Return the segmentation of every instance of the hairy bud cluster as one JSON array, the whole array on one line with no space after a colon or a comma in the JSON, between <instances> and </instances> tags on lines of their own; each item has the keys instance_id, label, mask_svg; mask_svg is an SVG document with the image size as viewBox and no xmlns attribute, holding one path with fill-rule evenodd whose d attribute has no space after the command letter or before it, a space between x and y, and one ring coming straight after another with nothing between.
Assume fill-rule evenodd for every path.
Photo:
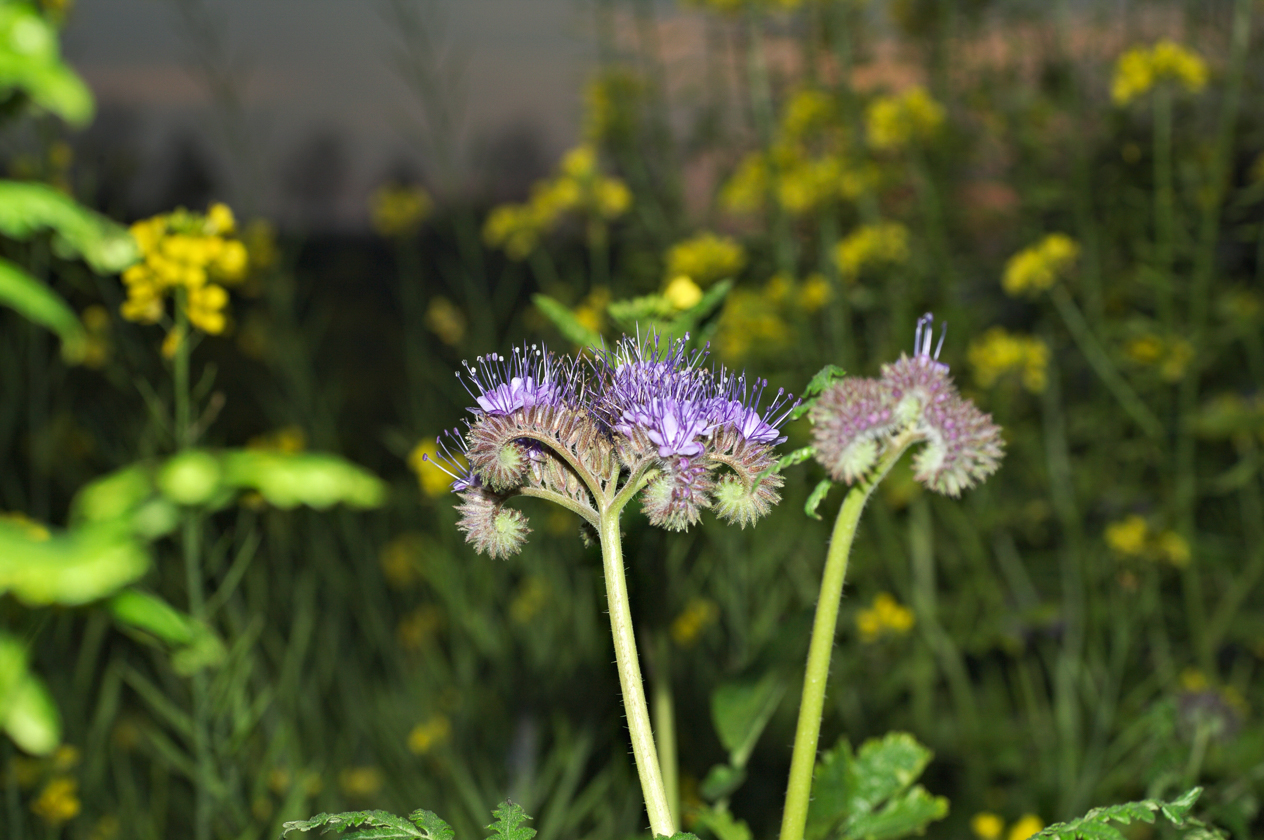
<instances>
[{"instance_id":1,"label":"hairy bud cluster","mask_svg":"<svg viewBox=\"0 0 1264 840\"><path fill-rule=\"evenodd\" d=\"M591 524L630 482L640 489L641 504L652 525L681 531L696 523L706 508L743 527L767 513L779 500L780 475L760 475L776 465L775 446L785 440L778 430L797 401L780 389L766 407L762 403L768 382L704 365L708 350L687 350L687 338L665 343L655 336L645 342L627 337L594 359L558 357L535 345L516 348L509 357L490 353L458 372L473 400L466 431L447 433L438 462L454 479L452 489L462 498L460 527L478 551L500 557L517 551L529 530L522 514L503 505L512 495L525 494L548 497L584 514Z\"/></svg>"},{"instance_id":2,"label":"hairy bud cluster","mask_svg":"<svg viewBox=\"0 0 1264 840\"><path fill-rule=\"evenodd\" d=\"M933 491L956 497L997 470L1004 451L999 427L969 400L960 396L949 375L948 366L937 361L938 347L932 355L932 317L928 314L919 319L914 357L902 356L897 362L883 366L880 379L849 377L826 388L808 414L814 425L815 454L833 478L851 484L863 478L879 461L895 437L906 433L925 444L914 458L914 478Z\"/></svg>"}]
</instances>

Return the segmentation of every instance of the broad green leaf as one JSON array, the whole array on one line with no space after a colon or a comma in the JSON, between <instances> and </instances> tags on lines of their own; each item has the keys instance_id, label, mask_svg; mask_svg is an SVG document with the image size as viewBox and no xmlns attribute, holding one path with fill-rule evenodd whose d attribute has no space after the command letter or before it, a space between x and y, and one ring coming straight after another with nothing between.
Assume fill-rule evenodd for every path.
<instances>
[{"instance_id":1,"label":"broad green leaf","mask_svg":"<svg viewBox=\"0 0 1264 840\"><path fill-rule=\"evenodd\" d=\"M889 733L881 739L871 739L863 744L851 764L848 784L849 796L848 811L850 815L872 811L883 801L908 787L920 776L932 757L931 751L917 742L912 736L905 733Z\"/></svg>"},{"instance_id":2,"label":"broad green leaf","mask_svg":"<svg viewBox=\"0 0 1264 840\"><path fill-rule=\"evenodd\" d=\"M853 759L850 745L844 738L832 749L825 752L815 768L805 834L811 840L817 840L827 835L847 812L849 803L849 772Z\"/></svg>"},{"instance_id":3,"label":"broad green leaf","mask_svg":"<svg viewBox=\"0 0 1264 840\"><path fill-rule=\"evenodd\" d=\"M257 490L269 504L282 508L290 508L301 505L322 509L339 502L358 508L377 507L385 501L386 485L369 472L337 456L313 453L288 453L252 450L228 450L221 455L224 484L244 490Z\"/></svg>"},{"instance_id":4,"label":"broad green leaf","mask_svg":"<svg viewBox=\"0 0 1264 840\"><path fill-rule=\"evenodd\" d=\"M86 334L79 318L60 296L45 284L11 262L0 258L0 303L9 306L28 319L56 333L62 341L62 355L69 362L74 363L83 359L87 347Z\"/></svg>"},{"instance_id":5,"label":"broad green leaf","mask_svg":"<svg viewBox=\"0 0 1264 840\"><path fill-rule=\"evenodd\" d=\"M0 91L22 90L37 105L77 125L84 125L91 119L93 108L91 93L81 79L60 61L56 29L29 4L7 2L0 5Z\"/></svg>"},{"instance_id":6,"label":"broad green leaf","mask_svg":"<svg viewBox=\"0 0 1264 840\"><path fill-rule=\"evenodd\" d=\"M816 511L828 494L833 485L833 481L827 478L820 481L809 496L805 504L805 513L809 516L818 520L822 517Z\"/></svg>"},{"instance_id":7,"label":"broad green leaf","mask_svg":"<svg viewBox=\"0 0 1264 840\"><path fill-rule=\"evenodd\" d=\"M1159 813L1177 827L1187 829L1187 836L1206 838L1226 838L1226 833L1189 815L1203 789L1197 786L1170 802L1152 799L1094 808L1080 818L1048 826L1033 837L1061 840L1125 840L1125 835L1111 823L1127 825L1135 822L1154 823Z\"/></svg>"},{"instance_id":8,"label":"broad green leaf","mask_svg":"<svg viewBox=\"0 0 1264 840\"><path fill-rule=\"evenodd\" d=\"M12 238L23 239L44 230L52 230L54 252L65 258L80 256L98 273L115 273L135 263L140 257L139 247L128 230L102 215L82 206L66 195L44 184L0 180L0 232Z\"/></svg>"},{"instance_id":9,"label":"broad green leaf","mask_svg":"<svg viewBox=\"0 0 1264 840\"><path fill-rule=\"evenodd\" d=\"M105 597L137 579L148 570L150 559L146 548L125 530L110 523L88 525L41 539L12 524L0 521L0 593L11 591L20 601L33 606L51 604L78 605Z\"/></svg>"},{"instance_id":10,"label":"broad green leaf","mask_svg":"<svg viewBox=\"0 0 1264 840\"><path fill-rule=\"evenodd\" d=\"M786 690L786 682L777 672L769 672L757 679L748 679L727 683L716 689L711 698L711 711L713 723L722 744L729 753L731 765L738 768L744 767L750 754Z\"/></svg>"},{"instance_id":11,"label":"broad green leaf","mask_svg":"<svg viewBox=\"0 0 1264 840\"><path fill-rule=\"evenodd\" d=\"M694 817L697 824L713 833L718 840L751 840L753 834L746 822L735 818L726 808L720 808L702 807L693 812Z\"/></svg>"},{"instance_id":12,"label":"broad green leaf","mask_svg":"<svg viewBox=\"0 0 1264 840\"><path fill-rule=\"evenodd\" d=\"M842 836L848 840L889 840L923 833L930 822L945 818L949 810L947 798L931 796L922 786L918 785L888 800L881 810L863 815L855 820L849 820Z\"/></svg>"},{"instance_id":13,"label":"broad green leaf","mask_svg":"<svg viewBox=\"0 0 1264 840\"><path fill-rule=\"evenodd\" d=\"M15 744L27 752L38 755L50 754L61 741L61 720L57 707L47 687L39 677L28 671L25 677L11 693L3 722L3 728Z\"/></svg>"},{"instance_id":14,"label":"broad green leaf","mask_svg":"<svg viewBox=\"0 0 1264 840\"><path fill-rule=\"evenodd\" d=\"M319 827L322 834L331 831L344 832L350 829L360 829L341 835L342 840L401 840L407 838L427 838L426 834L420 829L404 819L385 811L375 810L369 811L346 812L335 814L322 813L308 820L289 821L282 825L282 838L295 831L306 832Z\"/></svg>"},{"instance_id":15,"label":"broad green leaf","mask_svg":"<svg viewBox=\"0 0 1264 840\"><path fill-rule=\"evenodd\" d=\"M713 765L699 786L699 793L706 800L713 801L727 798L746 781L746 772L744 768L731 766L726 764Z\"/></svg>"},{"instance_id":16,"label":"broad green leaf","mask_svg":"<svg viewBox=\"0 0 1264 840\"><path fill-rule=\"evenodd\" d=\"M525 813L521 807L512 801L506 800L499 805L493 812L496 821L486 827L488 831L492 831L494 840L530 840L536 835L536 830L522 824L531 818Z\"/></svg>"},{"instance_id":17,"label":"broad green leaf","mask_svg":"<svg viewBox=\"0 0 1264 840\"><path fill-rule=\"evenodd\" d=\"M165 600L155 595L129 588L113 596L107 604L107 609L116 620L149 633L166 642L176 645L187 645L193 641L196 633L196 625L193 619L173 607Z\"/></svg>"},{"instance_id":18,"label":"broad green leaf","mask_svg":"<svg viewBox=\"0 0 1264 840\"><path fill-rule=\"evenodd\" d=\"M594 347L602 345L601 335L580 322L569 308L550 296L539 293L532 295L532 300L538 310L550 320L566 339L581 347Z\"/></svg>"}]
</instances>

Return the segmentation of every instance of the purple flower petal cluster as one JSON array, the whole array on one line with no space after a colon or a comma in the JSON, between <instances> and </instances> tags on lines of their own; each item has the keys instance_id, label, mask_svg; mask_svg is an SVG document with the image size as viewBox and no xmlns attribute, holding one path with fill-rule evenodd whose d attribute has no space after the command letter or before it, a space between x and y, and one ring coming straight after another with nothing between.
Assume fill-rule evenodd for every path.
<instances>
[{"instance_id":1,"label":"purple flower petal cluster","mask_svg":"<svg viewBox=\"0 0 1264 840\"><path fill-rule=\"evenodd\" d=\"M668 341L652 335L646 340L625 338L593 359L559 357L536 345L517 347L509 357L490 353L465 366L460 375L473 401L465 432L442 446L454 490L463 497L461 528L480 550L504 554L526 534L525 520L505 514L502 501L519 492L547 496L597 516L629 482L636 486L652 524L680 531L698 520L702 510L713 508L725 518L745 526L767 512L779 499L780 475L760 476L777 461L772 447L784 440L780 428L797 402L782 389L766 402L767 381L705 365L708 350L690 350L687 338ZM724 490L717 506L714 495L718 484Z\"/></svg>"},{"instance_id":2,"label":"purple flower petal cluster","mask_svg":"<svg viewBox=\"0 0 1264 840\"><path fill-rule=\"evenodd\" d=\"M809 414L814 426L814 441L817 457L833 478L851 484L864 477L878 462L894 438L906 433L925 444L914 460L914 478L933 491L955 497L997 470L1004 451L999 427L970 401L960 396L949 375L948 366L938 361L939 346L931 353L933 317L928 313L918 321L914 357L903 356L893 364L884 365L880 379L849 377L826 388Z\"/></svg>"}]
</instances>

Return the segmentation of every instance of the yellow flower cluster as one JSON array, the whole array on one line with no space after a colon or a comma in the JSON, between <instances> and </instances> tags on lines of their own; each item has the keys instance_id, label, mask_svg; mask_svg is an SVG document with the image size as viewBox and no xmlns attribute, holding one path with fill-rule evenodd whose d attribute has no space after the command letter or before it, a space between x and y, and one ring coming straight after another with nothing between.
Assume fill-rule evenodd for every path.
<instances>
[{"instance_id":1,"label":"yellow flower cluster","mask_svg":"<svg viewBox=\"0 0 1264 840\"><path fill-rule=\"evenodd\" d=\"M381 236L402 238L414 234L433 210L433 201L426 191L418 186L383 185L374 191L370 199L370 215L373 228Z\"/></svg>"},{"instance_id":2,"label":"yellow flower cluster","mask_svg":"<svg viewBox=\"0 0 1264 840\"><path fill-rule=\"evenodd\" d=\"M683 610L673 621L670 627L670 633L673 640L679 647L687 648L695 644L702 632L716 621L719 615L719 608L713 601L700 597L694 597L688 602Z\"/></svg>"},{"instance_id":3,"label":"yellow flower cluster","mask_svg":"<svg viewBox=\"0 0 1264 840\"><path fill-rule=\"evenodd\" d=\"M572 313L581 324L596 333L600 333L605 324L607 308L611 301L612 297L609 287L604 286L596 286L590 290L588 294Z\"/></svg>"},{"instance_id":4,"label":"yellow flower cluster","mask_svg":"<svg viewBox=\"0 0 1264 840\"><path fill-rule=\"evenodd\" d=\"M743 247L732 238L705 232L671 246L666 255L666 276L670 280L684 275L700 286L706 287L718 280L736 277L744 268L747 259Z\"/></svg>"},{"instance_id":5,"label":"yellow flower cluster","mask_svg":"<svg viewBox=\"0 0 1264 840\"><path fill-rule=\"evenodd\" d=\"M906 227L896 222L882 222L876 224L864 225L857 228L837 244L835 254L836 263L842 276L850 281L857 279L865 268L903 264L909 259L909 233Z\"/></svg>"},{"instance_id":6,"label":"yellow flower cluster","mask_svg":"<svg viewBox=\"0 0 1264 840\"><path fill-rule=\"evenodd\" d=\"M419 442L407 458L408 465L418 477L420 486L425 495L432 497L442 496L448 492L453 479L435 464L433 459L439 454L436 438L429 438ZM422 456L428 456L429 460L425 460Z\"/></svg>"},{"instance_id":7,"label":"yellow flower cluster","mask_svg":"<svg viewBox=\"0 0 1264 840\"><path fill-rule=\"evenodd\" d=\"M1161 377L1168 382L1177 382L1183 377L1194 355L1192 344L1183 338L1176 337L1165 339L1153 334L1145 334L1129 341L1125 346L1125 353L1130 360L1139 364L1157 367Z\"/></svg>"},{"instance_id":8,"label":"yellow flower cluster","mask_svg":"<svg viewBox=\"0 0 1264 840\"><path fill-rule=\"evenodd\" d=\"M675 277L669 282L663 292L663 296L675 309L683 311L691 308L699 303L704 295L702 289L689 277L683 274Z\"/></svg>"},{"instance_id":9,"label":"yellow flower cluster","mask_svg":"<svg viewBox=\"0 0 1264 840\"><path fill-rule=\"evenodd\" d=\"M438 714L418 724L412 729L407 739L408 747L414 754L423 755L428 753L448 740L451 734L451 724L448 718L442 714Z\"/></svg>"},{"instance_id":10,"label":"yellow flower cluster","mask_svg":"<svg viewBox=\"0 0 1264 840\"><path fill-rule=\"evenodd\" d=\"M345 767L339 774L338 779L339 790L346 796L353 799L368 799L379 793L383 785L383 773L379 768L372 766Z\"/></svg>"},{"instance_id":11,"label":"yellow flower cluster","mask_svg":"<svg viewBox=\"0 0 1264 840\"><path fill-rule=\"evenodd\" d=\"M245 278L249 262L246 247L234 236L236 225L232 212L226 205L212 204L205 215L181 209L136 223L130 229L145 259L124 271L122 277L129 296L120 309L123 318L140 323L158 323L165 314L164 296L173 291L184 298L184 313L195 328L210 334L219 334L225 329L228 294L224 286L239 283ZM169 343L180 338L174 330L168 337Z\"/></svg>"},{"instance_id":12,"label":"yellow flower cluster","mask_svg":"<svg viewBox=\"0 0 1264 840\"><path fill-rule=\"evenodd\" d=\"M921 86L914 86L897 95L881 97L870 103L866 111L865 124L868 142L873 149L883 151L896 151L915 143L923 143L933 138L939 131L945 121L946 115L945 109Z\"/></svg>"},{"instance_id":13,"label":"yellow flower cluster","mask_svg":"<svg viewBox=\"0 0 1264 840\"><path fill-rule=\"evenodd\" d=\"M1033 296L1049 289L1073 266L1079 255L1079 245L1065 234L1055 233L1047 236L1038 243L1017 253L1007 261L1002 280L1003 289L1010 297L1025 294Z\"/></svg>"},{"instance_id":14,"label":"yellow flower cluster","mask_svg":"<svg viewBox=\"0 0 1264 840\"><path fill-rule=\"evenodd\" d=\"M1105 541L1112 551L1122 556L1164 561L1179 568L1187 566L1191 559L1191 551L1188 543L1181 535L1170 529L1159 532L1153 531L1143 517L1133 514L1107 525L1104 535Z\"/></svg>"},{"instance_id":15,"label":"yellow flower cluster","mask_svg":"<svg viewBox=\"0 0 1264 840\"><path fill-rule=\"evenodd\" d=\"M988 812L981 812L974 815L971 819L970 824L973 834L980 840L1000 840L1004 832L1004 820L996 814ZM1044 829L1044 824L1039 817L1033 814L1028 814L1023 816L1012 825L1008 833L1004 835L1007 840L1026 840Z\"/></svg>"},{"instance_id":16,"label":"yellow flower cluster","mask_svg":"<svg viewBox=\"0 0 1264 840\"><path fill-rule=\"evenodd\" d=\"M717 352L724 360L733 363L740 362L754 347L771 354L786 348L794 337L787 319L797 312L811 314L822 308L832 298L832 289L828 280L820 273L812 273L800 283L783 274L773 275L760 290L736 289L728 295L718 323L715 344Z\"/></svg>"},{"instance_id":17,"label":"yellow flower cluster","mask_svg":"<svg viewBox=\"0 0 1264 840\"><path fill-rule=\"evenodd\" d=\"M1135 47L1122 54L1117 62L1111 92L1113 101L1118 105L1125 105L1146 94L1158 83L1168 80L1176 82L1193 94L1205 88L1209 75L1207 65L1198 54L1171 40L1162 40L1149 47Z\"/></svg>"},{"instance_id":18,"label":"yellow flower cluster","mask_svg":"<svg viewBox=\"0 0 1264 840\"><path fill-rule=\"evenodd\" d=\"M880 592L875 597L871 607L862 610L857 614L856 625L863 642L873 642L885 635L903 635L910 631L915 623L915 618L911 610L897 602L893 596L886 592Z\"/></svg>"},{"instance_id":19,"label":"yellow flower cluster","mask_svg":"<svg viewBox=\"0 0 1264 840\"><path fill-rule=\"evenodd\" d=\"M1043 340L1030 336L1010 333L1000 327L993 327L971 343L968 352L968 359L973 369L976 382L983 388L991 388L1001 376L1011 371L1020 371L1023 386L1032 393L1043 392L1047 384L1047 370L1049 358L1049 348Z\"/></svg>"},{"instance_id":20,"label":"yellow flower cluster","mask_svg":"<svg viewBox=\"0 0 1264 840\"><path fill-rule=\"evenodd\" d=\"M557 174L553 178L534 184L530 199L525 204L505 204L494 208L487 218L483 230L484 241L489 247L502 248L512 260L523 260L534 251L543 235L550 231L568 214L575 213L589 220L590 232L604 230L605 224L623 215L631 206L632 194L622 180L600 174L596 147L586 144L573 149L564 156Z\"/></svg>"},{"instance_id":21,"label":"yellow flower cluster","mask_svg":"<svg viewBox=\"0 0 1264 840\"><path fill-rule=\"evenodd\" d=\"M443 342L451 346L457 346L465 335L467 325L465 316L457 306L444 296L437 295L431 299L424 316L425 326Z\"/></svg>"},{"instance_id":22,"label":"yellow flower cluster","mask_svg":"<svg viewBox=\"0 0 1264 840\"><path fill-rule=\"evenodd\" d=\"M78 815L81 809L81 804L77 794L77 782L74 778L66 776L54 776L44 787L31 805L31 811L49 826L60 826Z\"/></svg>"}]
</instances>

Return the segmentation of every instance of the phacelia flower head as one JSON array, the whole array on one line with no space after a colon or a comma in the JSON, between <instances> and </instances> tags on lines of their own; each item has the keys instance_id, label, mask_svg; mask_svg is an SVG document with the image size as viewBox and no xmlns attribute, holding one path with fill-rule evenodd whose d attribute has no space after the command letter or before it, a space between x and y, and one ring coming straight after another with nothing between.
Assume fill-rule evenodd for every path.
<instances>
[{"instance_id":1,"label":"phacelia flower head","mask_svg":"<svg viewBox=\"0 0 1264 840\"><path fill-rule=\"evenodd\" d=\"M938 361L943 333L933 351L932 316L928 314L918 320L914 355L883 366L880 379L848 378L827 387L809 413L814 425L814 440L817 457L833 478L851 484L865 477L898 438L904 447L911 440L925 444L914 460L914 478L933 491L955 497L995 471L1004 452L999 428L970 401L960 396L949 375L948 366Z\"/></svg>"},{"instance_id":2,"label":"phacelia flower head","mask_svg":"<svg viewBox=\"0 0 1264 840\"><path fill-rule=\"evenodd\" d=\"M560 402L566 398L564 367L550 354L537 345L515 347L510 357L494 353L478 357L473 365L463 361L466 388L478 405L469 409L474 414L507 415L521 408Z\"/></svg>"}]
</instances>

